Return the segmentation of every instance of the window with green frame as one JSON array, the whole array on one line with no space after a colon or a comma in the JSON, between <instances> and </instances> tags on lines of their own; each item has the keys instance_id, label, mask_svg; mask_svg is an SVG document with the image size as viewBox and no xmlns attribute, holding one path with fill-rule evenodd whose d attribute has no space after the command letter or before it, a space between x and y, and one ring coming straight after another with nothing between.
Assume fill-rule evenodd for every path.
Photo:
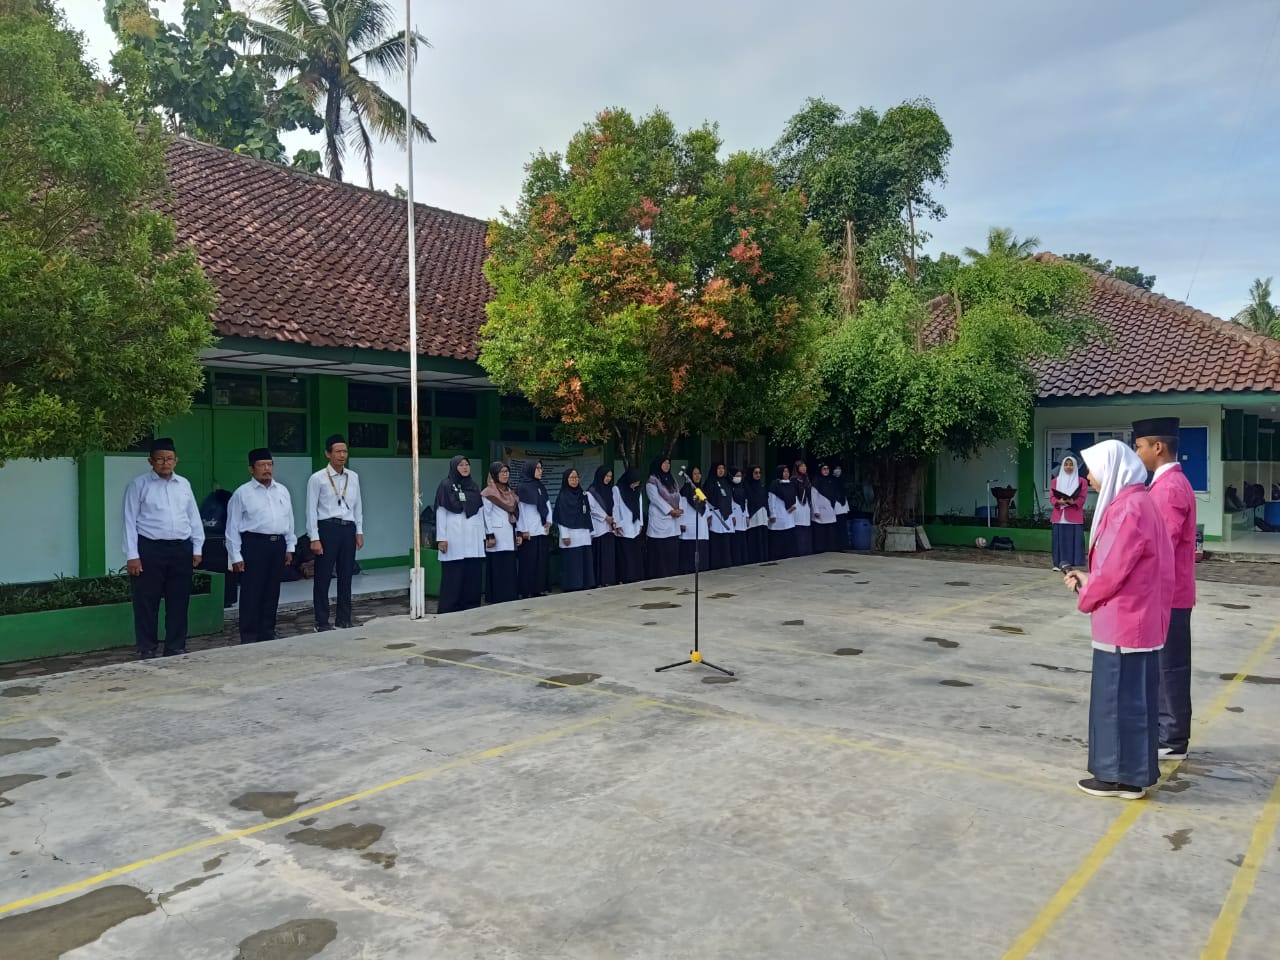
<instances>
[{"instance_id":1,"label":"window with green frame","mask_svg":"<svg viewBox=\"0 0 1280 960\"><path fill-rule=\"evenodd\" d=\"M522 441L555 442L555 423L539 417L535 409L523 396L516 394L500 395L499 405L500 411L499 437L504 441Z\"/></svg>"},{"instance_id":2,"label":"window with green frame","mask_svg":"<svg viewBox=\"0 0 1280 960\"><path fill-rule=\"evenodd\" d=\"M308 384L296 376L216 371L207 380L209 387L205 392L214 407L230 407L262 409L266 414L267 444L274 454L304 454L308 452Z\"/></svg>"}]
</instances>

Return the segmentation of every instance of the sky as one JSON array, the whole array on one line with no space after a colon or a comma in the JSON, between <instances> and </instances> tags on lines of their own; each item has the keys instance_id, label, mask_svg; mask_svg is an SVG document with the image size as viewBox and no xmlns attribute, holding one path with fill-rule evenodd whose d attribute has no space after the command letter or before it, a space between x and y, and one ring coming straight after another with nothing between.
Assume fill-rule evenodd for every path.
<instances>
[{"instance_id":1,"label":"sky","mask_svg":"<svg viewBox=\"0 0 1280 960\"><path fill-rule=\"evenodd\" d=\"M727 150L769 148L807 97L823 97L850 111L865 106L881 111L916 96L931 98L953 137L947 184L937 192L948 216L931 226L930 254L983 246L989 226L1006 226L1055 253L1086 252L1157 275L1156 291L1227 318L1244 306L1253 277L1280 276L1280 164L1280 4L1273 0L1078 0L1068 6L1012 0L922 0L893 4L851 0L648 0L644 3L609 0L411 0L414 25L432 42L414 72L414 108L440 142L415 146L414 182L417 201L487 219L516 201L528 158L540 149L562 150L574 132L605 107L667 111L681 129L716 122ZM114 43L99 0L60 0L104 72ZM405 154L390 143L375 147L375 185L387 189L407 180ZM164 18L179 20L180 2L158 0ZM363 166L349 156L347 178L363 183ZM287 146L320 146L294 134Z\"/></svg>"}]
</instances>

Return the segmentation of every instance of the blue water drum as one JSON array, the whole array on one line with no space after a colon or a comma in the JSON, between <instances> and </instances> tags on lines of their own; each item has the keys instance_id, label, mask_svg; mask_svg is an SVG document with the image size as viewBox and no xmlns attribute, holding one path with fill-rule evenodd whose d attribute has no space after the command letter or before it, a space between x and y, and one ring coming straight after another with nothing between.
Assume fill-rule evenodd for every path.
<instances>
[{"instance_id":1,"label":"blue water drum","mask_svg":"<svg viewBox=\"0 0 1280 960\"><path fill-rule=\"evenodd\" d=\"M871 521L865 518L857 518L850 521L850 542L853 549L864 551L871 550L873 543L873 527Z\"/></svg>"},{"instance_id":2,"label":"blue water drum","mask_svg":"<svg viewBox=\"0 0 1280 960\"><path fill-rule=\"evenodd\" d=\"M1265 504L1264 509L1264 521L1269 525L1275 527L1280 527L1280 502L1270 502Z\"/></svg>"}]
</instances>

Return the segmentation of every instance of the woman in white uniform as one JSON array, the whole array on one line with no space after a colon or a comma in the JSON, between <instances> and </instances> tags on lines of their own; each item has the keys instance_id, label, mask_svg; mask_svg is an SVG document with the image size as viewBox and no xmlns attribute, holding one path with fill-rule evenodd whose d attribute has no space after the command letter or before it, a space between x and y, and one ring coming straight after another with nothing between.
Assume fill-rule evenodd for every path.
<instances>
[{"instance_id":1,"label":"woman in white uniform","mask_svg":"<svg viewBox=\"0 0 1280 960\"><path fill-rule=\"evenodd\" d=\"M835 500L837 496L838 482L831 474L831 466L825 462L819 466L819 475L815 478L811 494L813 545L815 554L840 549L836 536L837 524L837 516L835 510Z\"/></svg>"},{"instance_id":2,"label":"woman in white uniform","mask_svg":"<svg viewBox=\"0 0 1280 960\"><path fill-rule=\"evenodd\" d=\"M797 509L797 494L788 466L782 465L777 468L777 479L769 490L768 502L769 514L769 538L771 559L775 561L794 557L795 514Z\"/></svg>"},{"instance_id":3,"label":"woman in white uniform","mask_svg":"<svg viewBox=\"0 0 1280 960\"><path fill-rule=\"evenodd\" d=\"M485 525L488 536L486 542L487 564L487 601L491 603L508 602L517 598L516 527L519 514L519 500L509 483L510 471L505 464L496 461L489 468L489 482L481 492Z\"/></svg>"},{"instance_id":4,"label":"woman in white uniform","mask_svg":"<svg viewBox=\"0 0 1280 960\"><path fill-rule=\"evenodd\" d=\"M733 501L733 532L730 542L730 560L732 567L747 564L748 550L748 507L749 501L743 468L734 467L729 470L731 482L731 494Z\"/></svg>"},{"instance_id":5,"label":"woman in white uniform","mask_svg":"<svg viewBox=\"0 0 1280 960\"><path fill-rule=\"evenodd\" d=\"M568 592L592 588L594 584L591 516L586 493L581 486L580 475L576 468L571 468L564 476L563 484L556 499L553 517L560 543L560 585L563 591Z\"/></svg>"},{"instance_id":6,"label":"woman in white uniform","mask_svg":"<svg viewBox=\"0 0 1280 960\"><path fill-rule=\"evenodd\" d=\"M652 464L646 487L646 496L648 500L648 526L647 533L649 578L663 578L677 575L679 570L679 543L682 512L680 504L681 500L675 481L670 472L670 458L657 458Z\"/></svg>"},{"instance_id":7,"label":"woman in white uniform","mask_svg":"<svg viewBox=\"0 0 1280 960\"><path fill-rule=\"evenodd\" d=\"M526 465L524 475L517 487L519 506L517 531L521 539L517 552L519 594L522 599L541 596L547 592L547 575L550 526L550 505L548 492L542 481L542 462L536 461Z\"/></svg>"},{"instance_id":8,"label":"woman in white uniform","mask_svg":"<svg viewBox=\"0 0 1280 960\"><path fill-rule=\"evenodd\" d=\"M752 564L763 563L770 558L770 534L771 526L768 488L763 479L762 468L756 464L749 468L746 483L748 500L746 509L748 517L747 563Z\"/></svg>"},{"instance_id":9,"label":"woman in white uniform","mask_svg":"<svg viewBox=\"0 0 1280 960\"><path fill-rule=\"evenodd\" d=\"M796 525L794 535L793 556L806 556L813 553L812 521L812 486L808 471L807 463L803 460L797 460L794 464L792 475L792 483L796 490L796 509L794 516Z\"/></svg>"},{"instance_id":10,"label":"woman in white uniform","mask_svg":"<svg viewBox=\"0 0 1280 960\"><path fill-rule=\"evenodd\" d=\"M696 565L699 571L707 571L709 564L709 550L708 501L702 488L702 476L700 468L695 466L690 469L691 480L682 487L680 493L682 509L680 543L680 573L693 574Z\"/></svg>"},{"instance_id":11,"label":"woman in white uniform","mask_svg":"<svg viewBox=\"0 0 1280 960\"><path fill-rule=\"evenodd\" d=\"M438 486L435 499L437 546L442 570L438 614L473 608L480 604L484 564L486 535L480 490L471 476L470 462L465 456L455 456L450 462L449 474Z\"/></svg>"},{"instance_id":12,"label":"woman in white uniform","mask_svg":"<svg viewBox=\"0 0 1280 960\"><path fill-rule=\"evenodd\" d=\"M723 462L717 462L711 466L707 483L703 486L710 504L707 514L709 522L710 542L709 569L723 569L731 566L731 544L734 533L735 513L728 468Z\"/></svg>"},{"instance_id":13,"label":"woman in white uniform","mask_svg":"<svg viewBox=\"0 0 1280 960\"><path fill-rule=\"evenodd\" d=\"M614 517L619 531L616 540L618 575L621 583L633 583L644 579L644 568L641 541L644 519L640 488L641 478L636 470L628 468L614 487Z\"/></svg>"},{"instance_id":14,"label":"woman in white uniform","mask_svg":"<svg viewBox=\"0 0 1280 960\"><path fill-rule=\"evenodd\" d=\"M603 465L597 468L593 482L587 491L591 518L594 580L597 588L617 585L617 553L618 527L615 516L615 499L612 468Z\"/></svg>"}]
</instances>

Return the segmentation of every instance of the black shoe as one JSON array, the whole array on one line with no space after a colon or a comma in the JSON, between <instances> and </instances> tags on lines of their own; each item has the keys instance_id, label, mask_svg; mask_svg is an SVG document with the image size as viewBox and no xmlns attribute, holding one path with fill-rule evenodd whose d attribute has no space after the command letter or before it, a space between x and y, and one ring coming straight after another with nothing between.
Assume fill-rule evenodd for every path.
<instances>
[{"instance_id":1,"label":"black shoe","mask_svg":"<svg viewBox=\"0 0 1280 960\"><path fill-rule=\"evenodd\" d=\"M166 657L184 655L189 651L184 647L176 650L165 650L163 655Z\"/></svg>"},{"instance_id":2,"label":"black shoe","mask_svg":"<svg viewBox=\"0 0 1280 960\"><path fill-rule=\"evenodd\" d=\"M324 624L317 624L314 628L314 632L320 633L332 631L334 627L326 623Z\"/></svg>"},{"instance_id":3,"label":"black shoe","mask_svg":"<svg viewBox=\"0 0 1280 960\"><path fill-rule=\"evenodd\" d=\"M153 650L148 652L141 652L139 655L139 660L145 661L159 658L157 652Z\"/></svg>"},{"instance_id":4,"label":"black shoe","mask_svg":"<svg viewBox=\"0 0 1280 960\"><path fill-rule=\"evenodd\" d=\"M1142 799L1146 793L1146 788L1134 786L1113 782L1102 781L1096 778L1088 778L1079 781L1077 785L1080 790L1092 796L1103 797L1113 797L1128 800Z\"/></svg>"},{"instance_id":5,"label":"black shoe","mask_svg":"<svg viewBox=\"0 0 1280 960\"><path fill-rule=\"evenodd\" d=\"M339 622L335 624L337 629L353 629L354 625L352 622Z\"/></svg>"}]
</instances>

